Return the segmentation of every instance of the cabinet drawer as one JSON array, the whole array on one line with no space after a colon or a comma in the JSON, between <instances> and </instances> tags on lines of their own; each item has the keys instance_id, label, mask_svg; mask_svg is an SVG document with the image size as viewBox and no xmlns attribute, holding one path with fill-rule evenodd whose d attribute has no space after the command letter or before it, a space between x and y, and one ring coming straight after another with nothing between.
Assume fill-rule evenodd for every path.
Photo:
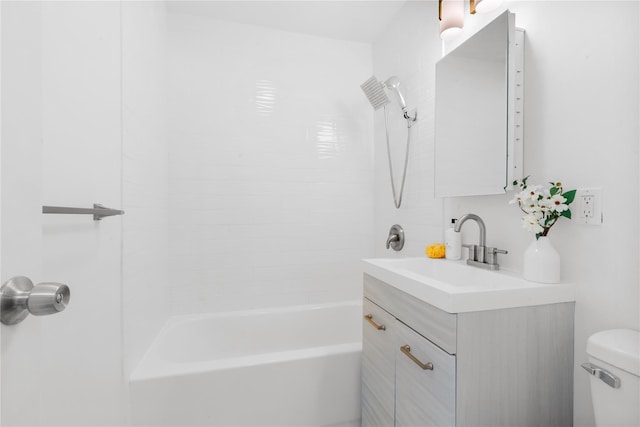
<instances>
[{"instance_id":1,"label":"cabinet drawer","mask_svg":"<svg viewBox=\"0 0 640 427\"><path fill-rule=\"evenodd\" d=\"M395 288L371 276L364 274L364 296L372 301L421 334L450 354L456 354L456 335L457 315L448 313Z\"/></svg>"},{"instance_id":2,"label":"cabinet drawer","mask_svg":"<svg viewBox=\"0 0 640 427\"><path fill-rule=\"evenodd\" d=\"M440 427L455 426L455 416L456 358L442 350L420 335L397 320L394 333L396 337L396 347L395 351L396 365L396 427L407 426L429 426ZM424 369L427 363L431 364L432 369Z\"/></svg>"},{"instance_id":3,"label":"cabinet drawer","mask_svg":"<svg viewBox=\"0 0 640 427\"><path fill-rule=\"evenodd\" d=\"M363 339L362 364L362 426L394 426L394 393L395 371L393 331L395 327L395 318L367 299L364 299L363 308Z\"/></svg>"}]
</instances>

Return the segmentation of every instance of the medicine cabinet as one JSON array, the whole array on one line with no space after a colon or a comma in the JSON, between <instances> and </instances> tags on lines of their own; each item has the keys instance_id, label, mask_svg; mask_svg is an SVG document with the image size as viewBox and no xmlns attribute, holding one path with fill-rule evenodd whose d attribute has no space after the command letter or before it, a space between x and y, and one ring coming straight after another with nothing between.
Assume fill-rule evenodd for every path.
<instances>
[{"instance_id":1,"label":"medicine cabinet","mask_svg":"<svg viewBox=\"0 0 640 427\"><path fill-rule=\"evenodd\" d=\"M503 194L514 180L522 177L523 133L523 65L524 31L515 27L515 14L505 11L441 59L436 65L435 150L435 196L442 197Z\"/></svg>"}]
</instances>

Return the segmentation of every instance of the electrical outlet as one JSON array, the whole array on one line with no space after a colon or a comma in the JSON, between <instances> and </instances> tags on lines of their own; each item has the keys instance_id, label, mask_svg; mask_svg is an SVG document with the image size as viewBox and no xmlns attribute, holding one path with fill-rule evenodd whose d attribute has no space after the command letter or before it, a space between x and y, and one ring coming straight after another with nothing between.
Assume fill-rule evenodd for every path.
<instances>
[{"instance_id":1,"label":"electrical outlet","mask_svg":"<svg viewBox=\"0 0 640 427\"><path fill-rule=\"evenodd\" d=\"M599 225L603 223L602 206L602 188L588 188L586 189L578 189L574 201L576 208L571 210L575 219L584 224Z\"/></svg>"},{"instance_id":2,"label":"electrical outlet","mask_svg":"<svg viewBox=\"0 0 640 427\"><path fill-rule=\"evenodd\" d=\"M586 219L593 218L594 216L594 211L595 197L592 195L585 195L581 197L582 205L582 213L581 217L585 218Z\"/></svg>"}]
</instances>

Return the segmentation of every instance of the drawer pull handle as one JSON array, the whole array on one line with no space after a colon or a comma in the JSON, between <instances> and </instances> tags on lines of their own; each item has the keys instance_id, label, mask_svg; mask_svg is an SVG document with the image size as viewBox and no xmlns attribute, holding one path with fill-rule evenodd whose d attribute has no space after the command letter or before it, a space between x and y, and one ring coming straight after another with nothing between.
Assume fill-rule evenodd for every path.
<instances>
[{"instance_id":1,"label":"drawer pull handle","mask_svg":"<svg viewBox=\"0 0 640 427\"><path fill-rule=\"evenodd\" d=\"M386 330L386 329L385 325L380 325L376 323L373 319L373 315L372 314L368 314L363 317L370 323L370 324L378 330Z\"/></svg>"},{"instance_id":2,"label":"drawer pull handle","mask_svg":"<svg viewBox=\"0 0 640 427\"><path fill-rule=\"evenodd\" d=\"M430 362L424 363L419 360L413 355L410 352L411 349L409 345L405 345L400 347L400 350L415 363L419 366L424 370L433 370L433 364Z\"/></svg>"}]
</instances>

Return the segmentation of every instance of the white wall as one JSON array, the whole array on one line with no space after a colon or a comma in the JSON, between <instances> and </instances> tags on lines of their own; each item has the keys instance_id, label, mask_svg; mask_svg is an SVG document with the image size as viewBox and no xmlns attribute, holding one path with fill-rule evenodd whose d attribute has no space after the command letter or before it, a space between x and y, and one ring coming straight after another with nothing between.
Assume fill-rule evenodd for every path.
<instances>
[{"instance_id":1,"label":"white wall","mask_svg":"<svg viewBox=\"0 0 640 427\"><path fill-rule=\"evenodd\" d=\"M418 123L411 128L411 143L407 177L401 209L394 208L390 182L383 113L380 109L375 114L375 217L374 247L376 256L391 257L422 256L427 244L442 241L442 201L434 197L433 157L434 153L435 63L440 57L441 47L438 35L438 2L412 2L408 3L394 18L387 29L373 46L374 74L383 81L392 75L398 76L409 109L418 108ZM397 116L399 109L392 98L389 121L391 128L390 138L396 186L399 190L402 173L407 134L405 122ZM386 249L385 244L390 227L397 223L405 229L405 248L400 252Z\"/></svg>"},{"instance_id":2,"label":"white wall","mask_svg":"<svg viewBox=\"0 0 640 427\"><path fill-rule=\"evenodd\" d=\"M169 280L168 257L169 244L168 203L168 160L166 56L166 13L164 2L122 2L122 68L123 90L122 94L123 134L123 207L126 213L123 219L123 273L124 347L125 379L129 374L150 344L169 314L168 285Z\"/></svg>"},{"instance_id":3,"label":"white wall","mask_svg":"<svg viewBox=\"0 0 640 427\"><path fill-rule=\"evenodd\" d=\"M40 318L29 316L21 325L3 328L3 425L118 425L124 422L122 407L121 277L121 221L119 217L94 222L90 216L42 216L41 205L86 207L98 202L116 208L121 204L120 79L120 7L119 3L3 3L3 28L3 54L13 55L3 61L3 111L12 111L11 116L3 116L3 122L16 124L3 135L3 162L23 172L14 175L9 168L3 167L3 199L3 208L15 213L24 209L25 215L3 215L3 255L12 250L14 257L2 258L4 279L20 274L29 275L35 282L56 281L68 284L72 295L70 305L63 313ZM22 229L29 232L16 236L4 231Z\"/></svg>"},{"instance_id":4,"label":"white wall","mask_svg":"<svg viewBox=\"0 0 640 427\"><path fill-rule=\"evenodd\" d=\"M361 273L359 259L372 255L372 179L371 114L369 105L358 86L371 75L371 49L369 44L339 41L186 15L170 15L169 34L170 217L171 303L175 313L216 311L361 298Z\"/></svg>"},{"instance_id":5,"label":"white wall","mask_svg":"<svg viewBox=\"0 0 640 427\"><path fill-rule=\"evenodd\" d=\"M504 5L517 14L516 25L526 29L525 62L525 173L533 184L562 179L568 188L603 186L604 225L598 227L582 225L569 221L557 223L550 235L561 255L563 281L576 283L575 352L575 426L594 426L587 375L578 365L586 359L585 349L587 337L596 331L616 327L640 328L638 258L639 212L636 186L638 182L639 50L639 14L637 2L618 2L508 1ZM409 167L422 170L408 182L410 192L419 185L426 195L414 198L409 192L406 207L398 212L392 211L379 117L376 117L376 148L376 164L376 254L387 255L382 245L389 226L396 221L403 225L413 241L400 256L420 256L426 244L442 240L444 228L450 219L469 212L479 214L487 223L487 240L490 245L508 249L510 253L502 258L501 263L506 268L521 270L523 253L532 236L521 228L518 208L508 204L509 196L453 198L442 201L431 199L432 181L430 163L413 162ZM437 26L437 1L424 4L409 3L374 48L374 68L379 77L404 72L413 97L432 97L434 56L440 49ZM465 15L469 27L477 27L490 17ZM475 226L465 226L463 241L477 240ZM424 142L432 153L432 117L423 133L429 135ZM421 211L411 213L412 203L422 203ZM421 107L431 114L434 100ZM414 83L412 77L417 74L424 83ZM416 31L421 35L421 42L415 42Z\"/></svg>"}]
</instances>

